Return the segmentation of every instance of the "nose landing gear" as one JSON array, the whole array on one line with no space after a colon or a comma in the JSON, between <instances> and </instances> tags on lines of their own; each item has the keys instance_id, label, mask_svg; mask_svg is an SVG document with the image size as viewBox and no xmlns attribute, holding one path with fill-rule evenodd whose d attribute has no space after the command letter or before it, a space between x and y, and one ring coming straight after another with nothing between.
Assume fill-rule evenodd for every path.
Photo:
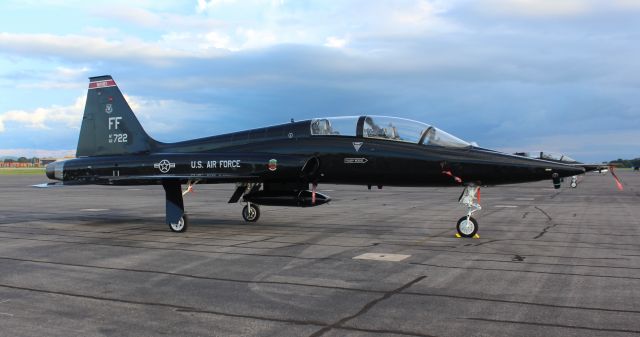
<instances>
[{"instance_id":1,"label":"nose landing gear","mask_svg":"<svg viewBox=\"0 0 640 337\"><path fill-rule=\"evenodd\" d=\"M465 187L459 201L460 203L467 207L467 215L462 217L458 221L456 227L457 231L456 237L479 238L477 234L479 228L477 220L470 215L482 209L479 203L480 197L480 186L469 185Z\"/></svg>"},{"instance_id":2,"label":"nose landing gear","mask_svg":"<svg viewBox=\"0 0 640 337\"><path fill-rule=\"evenodd\" d=\"M570 185L572 189L577 187L577 176L572 176Z\"/></svg>"}]
</instances>

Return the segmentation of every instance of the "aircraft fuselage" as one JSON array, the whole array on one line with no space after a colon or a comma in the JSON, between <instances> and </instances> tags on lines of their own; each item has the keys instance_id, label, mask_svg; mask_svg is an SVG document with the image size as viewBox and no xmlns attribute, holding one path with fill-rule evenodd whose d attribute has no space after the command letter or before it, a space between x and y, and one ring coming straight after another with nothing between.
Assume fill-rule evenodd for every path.
<instances>
[{"instance_id":1,"label":"aircraft fuselage","mask_svg":"<svg viewBox=\"0 0 640 337\"><path fill-rule=\"evenodd\" d=\"M171 144L155 143L154 152L129 155L84 157L51 164L48 170L48 178L61 180L67 184L138 185L163 183L158 177L174 177L184 183L189 180L198 179L202 183L245 182L281 183L296 181L309 183L311 178L318 183L353 184L391 186L453 186L461 184L442 171L448 171L461 179L463 184L493 185L552 179L553 172L562 177L583 173L582 169L549 161L526 158L475 147L461 148L451 148L360 137L342 136L312 136L309 131L310 120L224 135ZM310 168L313 172L300 172L309 160L317 160L316 167Z\"/></svg>"}]
</instances>

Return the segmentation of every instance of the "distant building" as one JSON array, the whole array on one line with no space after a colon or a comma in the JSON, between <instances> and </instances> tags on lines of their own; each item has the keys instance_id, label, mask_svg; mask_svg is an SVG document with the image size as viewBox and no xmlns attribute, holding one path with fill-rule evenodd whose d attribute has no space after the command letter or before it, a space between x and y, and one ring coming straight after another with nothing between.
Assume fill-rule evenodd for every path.
<instances>
[{"instance_id":1,"label":"distant building","mask_svg":"<svg viewBox=\"0 0 640 337\"><path fill-rule=\"evenodd\" d=\"M40 166L45 166L50 163L54 162L59 159L55 158L42 158L38 161L40 161Z\"/></svg>"}]
</instances>

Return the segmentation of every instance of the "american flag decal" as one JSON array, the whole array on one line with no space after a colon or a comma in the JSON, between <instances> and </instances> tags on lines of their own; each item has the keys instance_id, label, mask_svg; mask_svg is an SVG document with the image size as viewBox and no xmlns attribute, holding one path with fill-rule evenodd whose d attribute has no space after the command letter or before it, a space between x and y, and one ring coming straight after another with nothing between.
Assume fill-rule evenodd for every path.
<instances>
[{"instance_id":1,"label":"american flag decal","mask_svg":"<svg viewBox=\"0 0 640 337\"><path fill-rule=\"evenodd\" d=\"M113 79L109 79L109 80L96 81L92 82L89 83L89 89L95 89L99 88L112 87L117 85Z\"/></svg>"}]
</instances>

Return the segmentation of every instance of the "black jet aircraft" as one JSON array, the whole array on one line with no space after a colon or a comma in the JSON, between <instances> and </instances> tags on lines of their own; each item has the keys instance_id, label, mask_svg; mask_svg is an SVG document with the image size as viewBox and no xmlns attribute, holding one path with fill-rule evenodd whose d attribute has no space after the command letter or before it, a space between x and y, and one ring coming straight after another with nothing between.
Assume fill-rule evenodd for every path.
<instances>
[{"instance_id":1,"label":"black jet aircraft","mask_svg":"<svg viewBox=\"0 0 640 337\"><path fill-rule=\"evenodd\" d=\"M246 221L256 221L261 214L258 205L311 207L329 202L329 197L315 191L319 183L344 184L370 186L401 186L424 187L460 186L464 188L459 200L467 209L466 215L459 219L456 228L461 237L473 237L478 230L478 223L471 215L480 209L480 186L520 183L549 179L559 183L560 178L584 173L584 168L547 160L526 158L474 146L431 125L402 118L373 116L318 118L174 143L165 143L154 140L145 132L111 76L91 77L75 159L55 162L46 166L46 175L64 185L163 185L166 199L166 222L174 233L187 230L188 221L182 196L191 191L195 184L235 183L236 187L228 203L245 202L242 214Z\"/></svg>"}]
</instances>

